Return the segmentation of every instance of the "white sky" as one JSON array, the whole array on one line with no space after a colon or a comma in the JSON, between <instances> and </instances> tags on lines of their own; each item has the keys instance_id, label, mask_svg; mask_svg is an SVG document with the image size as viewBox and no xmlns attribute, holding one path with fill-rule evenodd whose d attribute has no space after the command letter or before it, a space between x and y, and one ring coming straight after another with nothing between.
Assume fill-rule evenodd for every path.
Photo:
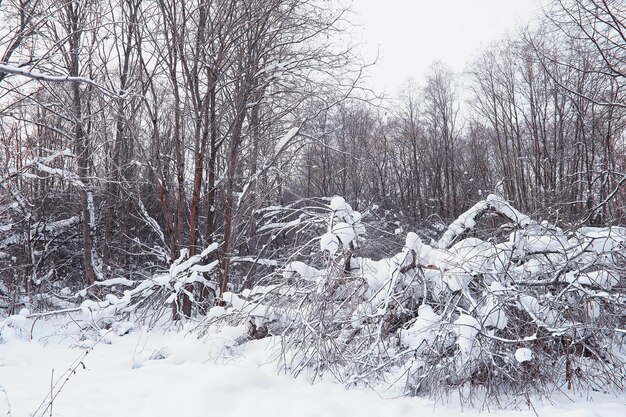
<instances>
[{"instance_id":1,"label":"white sky","mask_svg":"<svg viewBox=\"0 0 626 417\"><path fill-rule=\"evenodd\" d=\"M377 92L395 95L403 83L411 77L421 82L431 63L436 60L444 62L455 71L463 71L466 63L477 54L481 47L501 38L508 32L514 32L516 27L525 25L538 13L540 0L353 0L354 21L362 26L360 31L363 43L363 55L371 60L379 53L378 63L369 72L368 85Z\"/></svg>"}]
</instances>

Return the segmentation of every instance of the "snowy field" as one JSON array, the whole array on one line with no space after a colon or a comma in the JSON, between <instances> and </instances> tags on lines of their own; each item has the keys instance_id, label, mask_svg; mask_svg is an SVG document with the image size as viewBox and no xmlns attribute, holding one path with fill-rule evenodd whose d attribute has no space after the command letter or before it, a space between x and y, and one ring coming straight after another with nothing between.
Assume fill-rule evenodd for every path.
<instances>
[{"instance_id":1,"label":"snowy field","mask_svg":"<svg viewBox=\"0 0 626 417\"><path fill-rule=\"evenodd\" d=\"M626 415L626 398L594 396L569 400L564 396L553 404L534 403L532 408L502 411L479 411L478 407L461 409L458 405L442 405L418 398L387 398L385 394L362 388L347 390L340 385L329 382L311 383L305 379L276 374L276 363L270 360L269 348L277 340L268 338L232 348L232 340L219 335L202 342L186 330L145 332L137 329L121 337L112 332L103 333L102 341L77 340L71 324L63 327L39 320L34 325L27 323L21 333L0 345L0 416L31 416L36 415L72 417L149 416L298 416L360 416L473 416L490 413L495 416L520 417L532 416L551 417L622 417ZM54 398L52 409L48 408L51 391ZM32 327L34 340L29 340Z\"/></svg>"}]
</instances>

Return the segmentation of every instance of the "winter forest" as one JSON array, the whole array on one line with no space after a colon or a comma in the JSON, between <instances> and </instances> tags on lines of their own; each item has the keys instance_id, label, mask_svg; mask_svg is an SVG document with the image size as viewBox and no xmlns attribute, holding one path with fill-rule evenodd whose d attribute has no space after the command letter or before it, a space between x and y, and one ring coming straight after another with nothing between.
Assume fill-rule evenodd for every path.
<instances>
[{"instance_id":1,"label":"winter forest","mask_svg":"<svg viewBox=\"0 0 626 417\"><path fill-rule=\"evenodd\" d=\"M545 0L537 20L480 49L461 73L436 60L423 79L409 79L397 93L385 94L368 87L368 71L377 63L363 58L354 36L355 12L341 0L0 0L0 414L11 416L204 415L208 403L223 415L274 415L287 405L285 415L305 415L290 401L337 401L336 408L312 408L311 415L456 415L455 406L477 410L517 409L515 416L616 416L626 412L626 4L623 0ZM115 409L87 388L115 391ZM253 397L250 410L233 405ZM239 384L243 399L232 396ZM230 406L217 407L221 395Z\"/></svg>"}]
</instances>

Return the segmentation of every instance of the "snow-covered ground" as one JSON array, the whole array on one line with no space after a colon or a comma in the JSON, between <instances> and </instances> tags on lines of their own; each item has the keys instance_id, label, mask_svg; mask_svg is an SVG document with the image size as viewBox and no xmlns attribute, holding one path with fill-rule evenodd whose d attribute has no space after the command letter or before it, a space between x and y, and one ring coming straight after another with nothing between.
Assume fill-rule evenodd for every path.
<instances>
[{"instance_id":1,"label":"snow-covered ground","mask_svg":"<svg viewBox=\"0 0 626 417\"><path fill-rule=\"evenodd\" d=\"M456 405L442 405L418 398L401 398L387 399L372 390L360 389L347 390L341 386L330 382L311 383L304 378L295 379L290 376L276 374L276 364L269 360L268 347L277 342L271 338L251 342L239 347L230 347L232 340L218 336L202 341L186 330L145 332L137 329L124 336L108 333L86 354L85 346L91 341L77 341L70 325L55 329L54 336L49 337L53 329L52 323L39 320L34 327L33 341L29 341L30 325L20 335L0 344L0 416L25 416L38 415L72 417L151 416L260 416L339 416L343 417L420 416L460 416L462 410ZM620 398L596 396L569 402L565 397L551 405L534 403L535 409L491 411L491 415L506 417L621 417L626 415L626 396ZM470 417L488 412L465 408L461 414ZM55 396L51 410L47 408L51 391Z\"/></svg>"}]
</instances>

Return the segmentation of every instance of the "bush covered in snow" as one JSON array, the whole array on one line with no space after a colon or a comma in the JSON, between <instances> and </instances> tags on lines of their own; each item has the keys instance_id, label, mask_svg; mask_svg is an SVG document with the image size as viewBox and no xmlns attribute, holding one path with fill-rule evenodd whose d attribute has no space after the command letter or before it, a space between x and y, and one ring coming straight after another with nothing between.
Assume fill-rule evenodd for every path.
<instances>
[{"instance_id":1,"label":"bush covered in snow","mask_svg":"<svg viewBox=\"0 0 626 417\"><path fill-rule=\"evenodd\" d=\"M326 231L319 240L319 256L325 260L314 266L293 258L274 273L266 285L258 285L239 294L223 294L224 305L213 309L208 320L213 326L222 319L249 324L251 337L282 334L284 366L292 372L330 373L348 385L385 381L406 394L435 396L458 389L466 399L479 390L495 401L505 395L547 394L556 389L624 390L626 370L626 227L582 228L568 234L556 226L537 222L514 209L503 199L492 194L456 219L435 245L424 244L417 234L408 232L404 248L393 256L375 260L358 256L358 246L366 232L359 213L338 196L330 201ZM502 216L510 233L509 238L483 240L470 236L480 216Z\"/></svg>"}]
</instances>

